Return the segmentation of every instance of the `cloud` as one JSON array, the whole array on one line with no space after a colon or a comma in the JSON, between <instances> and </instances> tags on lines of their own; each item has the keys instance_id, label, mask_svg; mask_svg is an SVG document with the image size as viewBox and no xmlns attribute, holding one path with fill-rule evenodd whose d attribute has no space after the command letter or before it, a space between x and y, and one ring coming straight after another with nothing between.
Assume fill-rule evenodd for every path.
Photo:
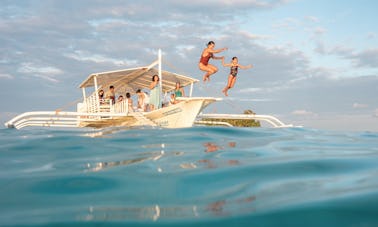
<instances>
[{"instance_id":1,"label":"cloud","mask_svg":"<svg viewBox=\"0 0 378 227\"><path fill-rule=\"evenodd\" d=\"M67 53L63 55L67 57L79 61L90 61L94 63L109 63L114 65L123 66L133 66L138 65L138 61L136 60L123 60L106 57L99 54L92 54L86 51L78 51L78 50L71 53Z\"/></svg>"},{"instance_id":2,"label":"cloud","mask_svg":"<svg viewBox=\"0 0 378 227\"><path fill-rule=\"evenodd\" d=\"M370 48L372 49L367 49L358 53L353 54L349 56L348 57L353 60L356 66L363 67L367 67L378 68L378 48Z\"/></svg>"},{"instance_id":3,"label":"cloud","mask_svg":"<svg viewBox=\"0 0 378 227\"><path fill-rule=\"evenodd\" d=\"M344 58L350 58L350 57L355 50L349 46L343 45L337 45L330 47L326 47L326 45L322 42L317 42L316 45L315 52L316 52L323 55L336 55L340 56Z\"/></svg>"},{"instance_id":4,"label":"cloud","mask_svg":"<svg viewBox=\"0 0 378 227\"><path fill-rule=\"evenodd\" d=\"M278 21L271 26L274 28L281 29L294 30L296 29L302 24L301 21L295 18L288 17L283 19L282 19Z\"/></svg>"},{"instance_id":5,"label":"cloud","mask_svg":"<svg viewBox=\"0 0 378 227\"><path fill-rule=\"evenodd\" d=\"M310 111L304 110L295 110L290 114L298 116L304 116L308 117L308 116L312 117L317 116L317 114Z\"/></svg>"},{"instance_id":6,"label":"cloud","mask_svg":"<svg viewBox=\"0 0 378 227\"><path fill-rule=\"evenodd\" d=\"M352 105L354 109L361 109L366 108L369 106L366 104L356 103L352 103L354 104Z\"/></svg>"},{"instance_id":7,"label":"cloud","mask_svg":"<svg viewBox=\"0 0 378 227\"><path fill-rule=\"evenodd\" d=\"M247 31L243 30L242 30L238 32L238 35L243 37L247 39L254 40L265 40L270 39L273 37L270 35L263 35L253 34Z\"/></svg>"},{"instance_id":8,"label":"cloud","mask_svg":"<svg viewBox=\"0 0 378 227\"><path fill-rule=\"evenodd\" d=\"M322 27L317 27L313 29L313 33L317 35L321 35L326 33L327 31L328 30Z\"/></svg>"},{"instance_id":9,"label":"cloud","mask_svg":"<svg viewBox=\"0 0 378 227\"><path fill-rule=\"evenodd\" d=\"M354 48L352 48L343 44L332 46L334 47L326 47L324 43L322 42L317 42L316 46L314 50L316 52L322 55L335 55L347 60L351 60L354 66L364 68L362 67L378 68L378 48L370 48L360 51L358 51Z\"/></svg>"},{"instance_id":10,"label":"cloud","mask_svg":"<svg viewBox=\"0 0 378 227\"><path fill-rule=\"evenodd\" d=\"M57 68L49 66L38 66L32 63L28 62L29 63L22 63L18 70L18 72L28 75L29 75L46 80L52 82L56 83L60 81L58 80L54 77L63 73L63 71Z\"/></svg>"},{"instance_id":11,"label":"cloud","mask_svg":"<svg viewBox=\"0 0 378 227\"><path fill-rule=\"evenodd\" d=\"M377 118L378 118L378 108L376 109L375 110L373 116Z\"/></svg>"},{"instance_id":12,"label":"cloud","mask_svg":"<svg viewBox=\"0 0 378 227\"><path fill-rule=\"evenodd\" d=\"M318 17L312 16L305 16L305 19L311 21L312 22L316 22L316 23L320 21Z\"/></svg>"},{"instance_id":13,"label":"cloud","mask_svg":"<svg viewBox=\"0 0 378 227\"><path fill-rule=\"evenodd\" d=\"M377 36L377 33L373 32L369 32L367 35L367 39L369 39L369 40L377 38L378 34Z\"/></svg>"},{"instance_id":14,"label":"cloud","mask_svg":"<svg viewBox=\"0 0 378 227\"><path fill-rule=\"evenodd\" d=\"M378 102L376 93L378 82L377 75L373 73L363 78L346 79L343 73L353 67L370 67L375 64L374 53L341 44L332 46L322 40L334 34L325 29L333 30L331 26L320 24L320 19L311 15L304 18L294 16L275 22L275 30L265 24L264 29L253 20L258 11L267 11L290 2L283 0L237 0L205 1L201 0L185 1L166 0L162 1L118 1L82 0L80 1L48 1L43 4L33 4L27 1L6 1L0 8L0 49L5 55L0 59L1 69L0 79L3 86L3 96L10 94L29 105L41 105L46 108L55 104L56 98L63 99L61 103L66 103L81 97L81 91L75 87L88 75L94 72L113 70L121 68L147 65L156 59L156 50L160 47L163 51L163 68L178 73L191 76L201 80L203 72L198 69L199 55L209 40L214 40L217 48L228 46L229 50L215 55L225 56L227 60L234 56L238 56L240 65L253 64L254 68L239 71L237 82L230 92L232 103L262 113L287 114L291 116L314 116L325 111L356 113L350 106L358 100L369 106L375 106ZM317 37L317 53L334 56L347 60L347 67L336 66L330 62L316 67L312 66L312 56L307 51L309 45L293 40L291 45L282 42L283 38L276 36L277 29L291 39L300 38L298 33L287 32L287 28ZM195 86L194 95L219 97L227 79L229 68L222 67L220 61L210 60L220 71L213 76L209 86ZM0 104L9 107L10 111L27 107L12 104L3 99ZM24 97L13 90L22 90L35 97ZM360 108L359 112L371 115L371 108ZM46 97L40 103L36 103L36 97ZM41 80L51 81L48 88ZM57 95L50 101L46 94ZM11 79L7 79L11 77L17 78L17 84ZM320 36L326 32L328 36ZM40 78L32 80L29 77ZM44 89L39 89L43 83Z\"/></svg>"},{"instance_id":15,"label":"cloud","mask_svg":"<svg viewBox=\"0 0 378 227\"><path fill-rule=\"evenodd\" d=\"M11 75L6 73L4 74L0 73L0 80L1 78L8 79L13 79L15 78Z\"/></svg>"}]
</instances>

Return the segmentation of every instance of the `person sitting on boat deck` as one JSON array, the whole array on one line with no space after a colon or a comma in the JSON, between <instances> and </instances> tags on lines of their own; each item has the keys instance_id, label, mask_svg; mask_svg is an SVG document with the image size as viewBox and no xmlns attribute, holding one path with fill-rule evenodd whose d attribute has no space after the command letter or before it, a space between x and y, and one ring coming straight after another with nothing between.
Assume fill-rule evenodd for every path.
<instances>
[{"instance_id":1,"label":"person sitting on boat deck","mask_svg":"<svg viewBox=\"0 0 378 227\"><path fill-rule=\"evenodd\" d=\"M126 94L126 98L128 103L128 108L129 112L132 111L133 111L133 100L131 99L131 95L128 91Z\"/></svg>"},{"instance_id":2,"label":"person sitting on boat deck","mask_svg":"<svg viewBox=\"0 0 378 227\"><path fill-rule=\"evenodd\" d=\"M151 91L149 105L150 103L150 110L152 111L161 107L161 92L159 80L160 80L158 75L154 74L152 78L152 81L149 88L150 88Z\"/></svg>"},{"instance_id":3,"label":"person sitting on boat deck","mask_svg":"<svg viewBox=\"0 0 378 227\"><path fill-rule=\"evenodd\" d=\"M100 104L104 104L104 90L101 89L101 91L100 89L98 93L99 99Z\"/></svg>"},{"instance_id":4,"label":"person sitting on boat deck","mask_svg":"<svg viewBox=\"0 0 378 227\"><path fill-rule=\"evenodd\" d=\"M184 97L185 95L184 89L182 88L180 82L176 82L176 86L174 91L175 97L175 98L180 97Z\"/></svg>"},{"instance_id":5,"label":"person sitting on boat deck","mask_svg":"<svg viewBox=\"0 0 378 227\"><path fill-rule=\"evenodd\" d=\"M124 96L120 95L117 100L117 102L122 102L123 101L123 97Z\"/></svg>"},{"instance_id":6,"label":"person sitting on boat deck","mask_svg":"<svg viewBox=\"0 0 378 227\"><path fill-rule=\"evenodd\" d=\"M137 104L137 109L140 111L145 111L143 112L147 111L149 99L148 95L144 92L141 91L141 89L139 89L136 91L137 97L138 95Z\"/></svg>"},{"instance_id":7,"label":"person sitting on boat deck","mask_svg":"<svg viewBox=\"0 0 378 227\"><path fill-rule=\"evenodd\" d=\"M171 93L170 98L169 105L173 105L178 103L178 101L176 99L176 94L175 93Z\"/></svg>"},{"instance_id":8,"label":"person sitting on boat deck","mask_svg":"<svg viewBox=\"0 0 378 227\"><path fill-rule=\"evenodd\" d=\"M106 93L105 98L108 99L112 100L112 104L115 104L115 89L113 85L112 84L109 88L109 89Z\"/></svg>"},{"instance_id":9,"label":"person sitting on boat deck","mask_svg":"<svg viewBox=\"0 0 378 227\"><path fill-rule=\"evenodd\" d=\"M222 57L216 57L215 58L214 53L219 53L223 51L229 49L227 48L218 49L216 50L214 49L215 45L214 41L209 41L206 48L202 51L201 57L199 63L199 69L206 72L204 76L203 77L203 81L206 82L207 80L210 81L210 76L218 71L218 69L217 67L213 65L208 63L211 57L212 58L218 60L222 59Z\"/></svg>"}]
</instances>

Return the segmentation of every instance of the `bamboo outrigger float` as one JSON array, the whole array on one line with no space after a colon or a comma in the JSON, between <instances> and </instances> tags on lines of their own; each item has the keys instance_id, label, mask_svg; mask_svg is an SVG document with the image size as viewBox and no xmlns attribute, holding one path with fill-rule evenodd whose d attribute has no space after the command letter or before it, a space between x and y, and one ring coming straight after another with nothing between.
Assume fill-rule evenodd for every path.
<instances>
[{"instance_id":1,"label":"bamboo outrigger float","mask_svg":"<svg viewBox=\"0 0 378 227\"><path fill-rule=\"evenodd\" d=\"M82 89L83 97L83 101L77 104L77 112L61 111L37 111L24 113L17 116L5 123L5 127L18 129L29 126L54 127L85 127L100 128L116 126L154 126L166 128L177 128L190 127L194 124L221 124L223 123L205 122L201 121L201 118L224 118L235 117L247 119L254 119L267 121L274 127L285 127L290 126L285 124L271 116L259 115L222 115L200 114L202 110L212 103L221 100L221 98L207 97L192 97L193 86L198 80L190 77L166 71L162 71L161 66L162 61L161 56L161 50L159 50L158 59L149 66L129 69L90 74L78 87ZM189 86L189 97L181 97L176 99L180 101L176 104L154 110L149 112L135 111L129 108L127 99L114 104L109 100L99 102L98 90L107 88L111 85L114 85L119 93L125 94L127 92L134 93L139 89L148 89L151 81L151 77L156 74L159 75L162 92L166 94L174 90L176 82L180 82L183 87ZM87 88L92 88L91 94L87 96ZM226 123L222 124L231 126Z\"/></svg>"}]
</instances>

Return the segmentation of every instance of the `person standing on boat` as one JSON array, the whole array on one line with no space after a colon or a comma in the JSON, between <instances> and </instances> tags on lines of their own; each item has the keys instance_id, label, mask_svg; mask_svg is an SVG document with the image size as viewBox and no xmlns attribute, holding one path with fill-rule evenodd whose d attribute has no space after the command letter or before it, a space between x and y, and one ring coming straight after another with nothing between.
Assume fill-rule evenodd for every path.
<instances>
[{"instance_id":1,"label":"person standing on boat","mask_svg":"<svg viewBox=\"0 0 378 227\"><path fill-rule=\"evenodd\" d=\"M99 102L100 104L104 104L104 90L100 89L102 90L99 90L98 94L99 98Z\"/></svg>"},{"instance_id":2,"label":"person standing on boat","mask_svg":"<svg viewBox=\"0 0 378 227\"><path fill-rule=\"evenodd\" d=\"M175 97L175 98L180 97L184 97L185 95L184 89L182 88L180 82L176 82L176 86L174 91Z\"/></svg>"},{"instance_id":3,"label":"person standing on boat","mask_svg":"<svg viewBox=\"0 0 378 227\"><path fill-rule=\"evenodd\" d=\"M161 107L161 92L159 80L159 76L158 75L154 75L152 78L152 81L150 85L150 91L151 89L149 101L150 106L150 110L152 111Z\"/></svg>"},{"instance_id":4,"label":"person standing on boat","mask_svg":"<svg viewBox=\"0 0 378 227\"><path fill-rule=\"evenodd\" d=\"M252 65L243 66L239 64L238 63L238 59L237 57L233 57L231 62L226 64L224 62L224 57L222 60L222 65L226 67L230 67L230 73L228 77L228 81L226 87L221 91L226 95L224 96L228 96L228 90L232 88L234 85L235 84L238 71L238 68L243 69L247 69L252 67Z\"/></svg>"},{"instance_id":5,"label":"person standing on boat","mask_svg":"<svg viewBox=\"0 0 378 227\"><path fill-rule=\"evenodd\" d=\"M131 95L128 91L126 94L126 97L128 105L128 110L129 112L133 112L134 108L133 110L133 101L131 97Z\"/></svg>"},{"instance_id":6,"label":"person standing on boat","mask_svg":"<svg viewBox=\"0 0 378 227\"><path fill-rule=\"evenodd\" d=\"M199 64L199 69L206 72L206 73L203 77L203 81L206 82L207 80L210 81L210 76L218 71L218 69L217 67L213 65L208 63L211 57L212 58L218 60L222 59L222 57L216 57L215 58L214 53L219 53L223 51L228 49L229 48L225 48L214 50L215 44L213 41L209 41L206 48L202 52Z\"/></svg>"},{"instance_id":7,"label":"person standing on boat","mask_svg":"<svg viewBox=\"0 0 378 227\"><path fill-rule=\"evenodd\" d=\"M113 85L112 84L109 88L109 89L106 93L105 98L108 99L112 100L112 104L115 104L115 89Z\"/></svg>"}]
</instances>

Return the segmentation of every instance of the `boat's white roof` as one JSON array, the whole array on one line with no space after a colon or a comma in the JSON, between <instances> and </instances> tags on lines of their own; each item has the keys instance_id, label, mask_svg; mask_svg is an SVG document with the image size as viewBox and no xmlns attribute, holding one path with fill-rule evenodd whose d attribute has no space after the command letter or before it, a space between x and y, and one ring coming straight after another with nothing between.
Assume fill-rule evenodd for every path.
<instances>
[{"instance_id":1,"label":"boat's white roof","mask_svg":"<svg viewBox=\"0 0 378 227\"><path fill-rule=\"evenodd\" d=\"M158 74L158 70L154 68L143 67L128 69L114 71L95 73L89 75L87 79L82 82L79 87L81 88L90 87L94 87L94 77L97 76L97 83L99 88L106 89L111 85L115 86L116 91L122 91L126 92L135 93L139 89L149 89L149 86L152 81L152 75ZM193 78L166 71L162 71L162 86L163 92L169 92L175 89L176 82L180 82L181 86L185 87L186 86L192 83L198 82L198 80Z\"/></svg>"}]
</instances>

